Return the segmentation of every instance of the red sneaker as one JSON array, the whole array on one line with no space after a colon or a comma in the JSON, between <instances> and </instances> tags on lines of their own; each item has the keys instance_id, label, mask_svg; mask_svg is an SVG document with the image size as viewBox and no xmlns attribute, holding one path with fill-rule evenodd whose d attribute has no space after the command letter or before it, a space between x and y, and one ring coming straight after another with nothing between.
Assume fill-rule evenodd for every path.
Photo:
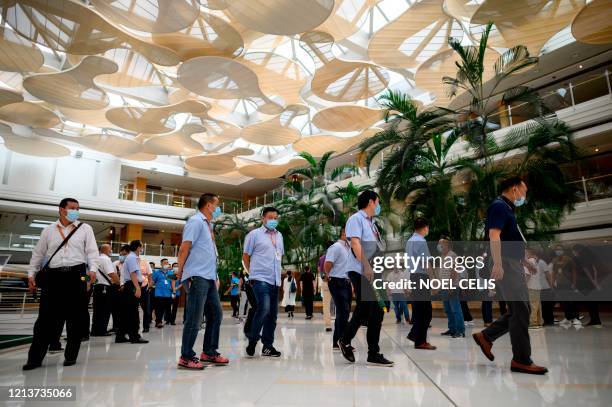
<instances>
[{"instance_id":1,"label":"red sneaker","mask_svg":"<svg viewBox=\"0 0 612 407\"><path fill-rule=\"evenodd\" d=\"M200 359L203 363L215 365L220 366L226 365L229 363L229 359L224 357L217 353L213 356L206 355L205 353L202 353Z\"/></svg>"},{"instance_id":2,"label":"red sneaker","mask_svg":"<svg viewBox=\"0 0 612 407\"><path fill-rule=\"evenodd\" d=\"M197 370L202 370L206 367L195 357L194 357L190 359L189 360L182 357L179 360L178 364L178 368L182 369Z\"/></svg>"}]
</instances>

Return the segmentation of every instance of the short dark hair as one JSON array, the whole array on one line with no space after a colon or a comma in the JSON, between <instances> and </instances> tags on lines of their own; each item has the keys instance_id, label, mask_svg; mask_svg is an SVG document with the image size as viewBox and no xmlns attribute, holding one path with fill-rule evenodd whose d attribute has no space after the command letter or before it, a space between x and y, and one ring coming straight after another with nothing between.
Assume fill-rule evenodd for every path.
<instances>
[{"instance_id":1,"label":"short dark hair","mask_svg":"<svg viewBox=\"0 0 612 407\"><path fill-rule=\"evenodd\" d=\"M129 243L129 250L131 251L135 251L139 248L142 247L142 244L140 240L134 240Z\"/></svg>"},{"instance_id":2,"label":"short dark hair","mask_svg":"<svg viewBox=\"0 0 612 407\"><path fill-rule=\"evenodd\" d=\"M178 266L178 263L174 262L176 263L172 263L172 267L176 266L174 265Z\"/></svg>"},{"instance_id":3,"label":"short dark hair","mask_svg":"<svg viewBox=\"0 0 612 407\"><path fill-rule=\"evenodd\" d=\"M515 186L520 186L524 181L521 177L517 176L515 176L507 178L500 182L499 186L499 190L502 192L506 191L511 188Z\"/></svg>"},{"instance_id":4,"label":"short dark hair","mask_svg":"<svg viewBox=\"0 0 612 407\"><path fill-rule=\"evenodd\" d=\"M160 261L160 264L164 262L165 261L170 261L166 258L162 258Z\"/></svg>"},{"instance_id":5,"label":"short dark hair","mask_svg":"<svg viewBox=\"0 0 612 407\"><path fill-rule=\"evenodd\" d=\"M76 203L78 206L79 202L76 199L72 198L64 198L60 201L59 206L61 208L66 208L67 204L73 202L71 203Z\"/></svg>"},{"instance_id":6,"label":"short dark hair","mask_svg":"<svg viewBox=\"0 0 612 407\"><path fill-rule=\"evenodd\" d=\"M264 207L262 211L262 217L265 217L267 213L272 212L276 212L278 215L278 210L274 207L268 206L270 207Z\"/></svg>"},{"instance_id":7,"label":"short dark hair","mask_svg":"<svg viewBox=\"0 0 612 407\"><path fill-rule=\"evenodd\" d=\"M128 252L129 254L130 250L130 245L128 244L124 244L126 245L122 245L120 249L120 252Z\"/></svg>"},{"instance_id":8,"label":"short dark hair","mask_svg":"<svg viewBox=\"0 0 612 407\"><path fill-rule=\"evenodd\" d=\"M231 273L233 276L237 276L239 274L235 271L231 271L233 272Z\"/></svg>"},{"instance_id":9,"label":"short dark hair","mask_svg":"<svg viewBox=\"0 0 612 407\"><path fill-rule=\"evenodd\" d=\"M325 245L326 250L327 249L333 245L334 243L334 241L330 241L332 240L328 241L327 241Z\"/></svg>"},{"instance_id":10,"label":"short dark hair","mask_svg":"<svg viewBox=\"0 0 612 407\"><path fill-rule=\"evenodd\" d=\"M358 209L363 209L367 207L369 203L370 200L375 201L380 198L379 197L379 196L375 191L371 190L364 190L358 197Z\"/></svg>"},{"instance_id":11,"label":"short dark hair","mask_svg":"<svg viewBox=\"0 0 612 407\"><path fill-rule=\"evenodd\" d=\"M213 202L215 198L219 198L216 194L210 193L205 193L200 196L200 197L198 201L198 209L202 209L206 204Z\"/></svg>"},{"instance_id":12,"label":"short dark hair","mask_svg":"<svg viewBox=\"0 0 612 407\"><path fill-rule=\"evenodd\" d=\"M429 226L429 223L425 218L421 217L416 217L418 218L414 219L413 224L414 230L419 230L425 227Z\"/></svg>"}]
</instances>

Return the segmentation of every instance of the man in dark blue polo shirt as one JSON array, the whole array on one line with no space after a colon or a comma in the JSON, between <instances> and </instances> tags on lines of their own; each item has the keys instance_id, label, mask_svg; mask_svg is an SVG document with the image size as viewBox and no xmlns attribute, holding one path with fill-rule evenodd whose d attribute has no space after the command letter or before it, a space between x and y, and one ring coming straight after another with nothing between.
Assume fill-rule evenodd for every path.
<instances>
[{"instance_id":1,"label":"man in dark blue polo shirt","mask_svg":"<svg viewBox=\"0 0 612 407\"><path fill-rule=\"evenodd\" d=\"M513 177L503 181L499 187L503 194L495 199L488 209L485 225L485 231L490 243L490 249L493 262L491 278L496 280L496 287L508 305L508 311L481 332L473 334L474 339L489 360L495 359L491 349L495 340L509 332L512 347L513 357L511 364L511 371L532 374L545 374L547 369L534 364L531 359L531 352L530 339L528 330L530 311L528 292L524 275L525 249L525 239L517 223L514 211L519 206L524 204L528 186L518 177Z\"/></svg>"}]
</instances>

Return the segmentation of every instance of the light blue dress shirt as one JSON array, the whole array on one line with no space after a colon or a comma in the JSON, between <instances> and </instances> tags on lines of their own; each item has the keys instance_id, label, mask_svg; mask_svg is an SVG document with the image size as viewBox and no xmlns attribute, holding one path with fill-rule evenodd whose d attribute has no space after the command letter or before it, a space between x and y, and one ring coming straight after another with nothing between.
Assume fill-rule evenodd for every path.
<instances>
[{"instance_id":1,"label":"light blue dress shirt","mask_svg":"<svg viewBox=\"0 0 612 407\"><path fill-rule=\"evenodd\" d=\"M183 233L182 240L193 242L190 251L183 267L182 281L192 277L199 277L213 281L217 279L217 252L215 243L212 237L212 226L202 213L198 212L188 220L184 228Z\"/></svg>"},{"instance_id":2,"label":"light blue dress shirt","mask_svg":"<svg viewBox=\"0 0 612 407\"><path fill-rule=\"evenodd\" d=\"M366 259L369 259L373 256L377 249L378 236L378 231L376 226L372 219L362 210L361 210L349 217L345 228L346 236L350 244L350 239L355 237L360 239L362 247L362 257L364 254ZM361 261L357 259L350 250L346 267L346 273L354 271L362 275L363 269Z\"/></svg>"},{"instance_id":3,"label":"light blue dress shirt","mask_svg":"<svg viewBox=\"0 0 612 407\"><path fill-rule=\"evenodd\" d=\"M348 278L348 274L346 267L349 256L352 256L348 242L340 240L329 247L326 253L325 258L325 262L329 262L334 263L330 271L329 276L335 278Z\"/></svg>"},{"instance_id":4,"label":"light blue dress shirt","mask_svg":"<svg viewBox=\"0 0 612 407\"><path fill-rule=\"evenodd\" d=\"M123 266L123 271L122 275L123 281L121 282L125 283L131 280L131 273L136 273L138 282L142 282L143 280L138 257L134 252L130 252L125 259Z\"/></svg>"},{"instance_id":5,"label":"light blue dress shirt","mask_svg":"<svg viewBox=\"0 0 612 407\"><path fill-rule=\"evenodd\" d=\"M421 266L424 264L426 264L427 260L430 256L430 252L426 241L424 237L419 234L415 232L407 241L405 250L409 258L414 258L415 260L410 259L408 264L409 266L409 271L412 273L426 273L426 269ZM414 267L413 269L412 262L418 262L415 269Z\"/></svg>"},{"instance_id":6,"label":"light blue dress shirt","mask_svg":"<svg viewBox=\"0 0 612 407\"><path fill-rule=\"evenodd\" d=\"M281 282L281 260L284 253L284 246L282 234L277 231L270 231L263 226L259 228L255 229L248 233L245 239L244 248L243 252L250 256L249 279L252 280L262 281L272 285L280 286Z\"/></svg>"}]
</instances>

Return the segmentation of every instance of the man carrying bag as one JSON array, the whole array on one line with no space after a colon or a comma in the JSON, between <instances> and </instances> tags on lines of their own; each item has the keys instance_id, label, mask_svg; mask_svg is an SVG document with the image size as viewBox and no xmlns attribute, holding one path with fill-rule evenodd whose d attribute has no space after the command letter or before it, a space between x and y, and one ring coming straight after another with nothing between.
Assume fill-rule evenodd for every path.
<instances>
[{"instance_id":1,"label":"man carrying bag","mask_svg":"<svg viewBox=\"0 0 612 407\"><path fill-rule=\"evenodd\" d=\"M89 225L78 222L79 212L79 203L74 198L64 198L59 205L59 220L48 226L42 231L40 239L33 251L29 269L29 289L35 291L38 285L41 289L39 314L34 326L33 340L29 350L27 363L23 366L23 370L30 370L40 367L58 327L66 323L67 337L64 366L71 366L76 363L82 338L86 333L83 324L83 313L87 312L87 286L89 280L94 280L97 267L98 252L93 229Z\"/></svg>"}]
</instances>

